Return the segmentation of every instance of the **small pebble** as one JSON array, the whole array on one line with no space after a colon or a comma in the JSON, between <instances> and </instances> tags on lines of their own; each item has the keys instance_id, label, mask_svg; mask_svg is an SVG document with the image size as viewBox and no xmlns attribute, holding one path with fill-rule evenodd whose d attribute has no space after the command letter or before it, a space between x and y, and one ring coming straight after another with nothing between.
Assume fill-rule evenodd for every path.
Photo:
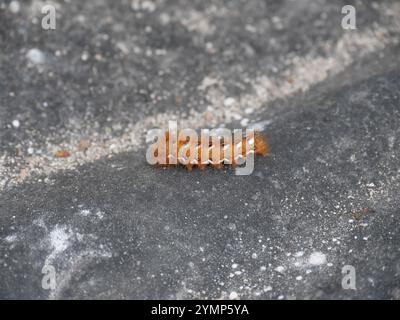
<instances>
[{"instance_id":1,"label":"small pebble","mask_svg":"<svg viewBox=\"0 0 400 320\"><path fill-rule=\"evenodd\" d=\"M231 300L239 299L238 298L238 294L237 293L233 291L233 292L230 293L229 298Z\"/></svg>"},{"instance_id":2,"label":"small pebble","mask_svg":"<svg viewBox=\"0 0 400 320\"><path fill-rule=\"evenodd\" d=\"M247 118L243 118L240 123L242 127L248 126L246 125L249 123L249 119Z\"/></svg>"},{"instance_id":3,"label":"small pebble","mask_svg":"<svg viewBox=\"0 0 400 320\"><path fill-rule=\"evenodd\" d=\"M279 266L274 269L274 270L280 273L282 273L286 270L285 269L283 266Z\"/></svg>"},{"instance_id":4,"label":"small pebble","mask_svg":"<svg viewBox=\"0 0 400 320\"><path fill-rule=\"evenodd\" d=\"M20 126L20 121L18 120L13 120L12 122L12 126L15 128L19 128Z\"/></svg>"},{"instance_id":5,"label":"small pebble","mask_svg":"<svg viewBox=\"0 0 400 320\"><path fill-rule=\"evenodd\" d=\"M28 50L26 57L27 55L28 60L34 64L43 64L45 61L45 56L43 52L36 48L35 48Z\"/></svg>"},{"instance_id":6,"label":"small pebble","mask_svg":"<svg viewBox=\"0 0 400 320\"><path fill-rule=\"evenodd\" d=\"M83 52L81 56L81 60L83 61L87 61L89 58L89 54L87 52Z\"/></svg>"},{"instance_id":7,"label":"small pebble","mask_svg":"<svg viewBox=\"0 0 400 320\"><path fill-rule=\"evenodd\" d=\"M234 105L235 101L235 99L231 97L229 97L225 99L224 102L225 107L229 107L233 105Z\"/></svg>"},{"instance_id":8,"label":"small pebble","mask_svg":"<svg viewBox=\"0 0 400 320\"><path fill-rule=\"evenodd\" d=\"M17 1L11 1L9 5L9 9L12 13L17 14L20 10L20 3Z\"/></svg>"},{"instance_id":9,"label":"small pebble","mask_svg":"<svg viewBox=\"0 0 400 320\"><path fill-rule=\"evenodd\" d=\"M265 292L272 291L272 287L271 286L267 286L265 287L264 287L263 291Z\"/></svg>"},{"instance_id":10,"label":"small pebble","mask_svg":"<svg viewBox=\"0 0 400 320\"><path fill-rule=\"evenodd\" d=\"M326 263L326 255L320 252L313 252L310 256L308 262L312 265L321 265Z\"/></svg>"},{"instance_id":11,"label":"small pebble","mask_svg":"<svg viewBox=\"0 0 400 320\"><path fill-rule=\"evenodd\" d=\"M300 251L295 253L295 257L301 257L305 254L304 253L303 251Z\"/></svg>"}]
</instances>

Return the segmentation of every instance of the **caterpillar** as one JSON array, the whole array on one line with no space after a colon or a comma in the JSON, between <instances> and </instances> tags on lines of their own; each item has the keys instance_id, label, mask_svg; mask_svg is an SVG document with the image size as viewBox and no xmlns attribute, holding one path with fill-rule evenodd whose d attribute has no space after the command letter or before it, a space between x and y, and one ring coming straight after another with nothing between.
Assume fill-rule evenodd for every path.
<instances>
[{"instance_id":1,"label":"caterpillar","mask_svg":"<svg viewBox=\"0 0 400 320\"><path fill-rule=\"evenodd\" d=\"M259 133L247 130L247 137L243 137L240 130L240 135L234 134L233 140L231 134L218 135L216 134L203 134L203 129L200 138L191 129L184 129L172 135L169 131L162 134L158 133L158 141L153 147L148 150L147 158L149 163L154 165L171 166L184 165L189 172L196 167L203 171L209 165L214 168L219 169L223 168L224 164L230 165L235 168L238 165L245 163L250 155L254 156L267 156L269 153L269 145L266 138Z\"/></svg>"}]
</instances>

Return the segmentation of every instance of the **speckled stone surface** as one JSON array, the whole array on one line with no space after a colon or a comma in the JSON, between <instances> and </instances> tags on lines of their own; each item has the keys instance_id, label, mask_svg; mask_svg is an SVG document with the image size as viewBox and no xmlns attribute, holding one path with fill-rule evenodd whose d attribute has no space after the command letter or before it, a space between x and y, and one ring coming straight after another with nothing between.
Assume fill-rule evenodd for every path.
<instances>
[{"instance_id":1,"label":"speckled stone surface","mask_svg":"<svg viewBox=\"0 0 400 320\"><path fill-rule=\"evenodd\" d=\"M206 298L277 299L400 299L400 68L400 30L398 1L350 1L357 8L357 30L343 30L341 9L348 1L199 1L99 1L56 1L57 29L50 31L41 30L41 1L0 1L0 299L202 299ZM195 128L226 126L230 128L255 127L269 138L271 156L257 159L251 176L236 176L232 169L187 172L184 168L155 168L146 163L144 135L149 128L166 126L170 118ZM346 265L354 266L356 273L356 290L343 290L341 269ZM50 265L56 270L56 288L42 289L42 268ZM70 158L56 158L54 152L68 150Z\"/></svg>"}]
</instances>

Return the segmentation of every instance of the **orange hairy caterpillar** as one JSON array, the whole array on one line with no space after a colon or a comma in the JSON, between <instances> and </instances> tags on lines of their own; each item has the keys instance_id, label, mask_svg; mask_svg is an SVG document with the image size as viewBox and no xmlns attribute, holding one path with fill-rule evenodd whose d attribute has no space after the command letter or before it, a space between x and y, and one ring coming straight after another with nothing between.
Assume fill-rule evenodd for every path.
<instances>
[{"instance_id":1,"label":"orange hairy caterpillar","mask_svg":"<svg viewBox=\"0 0 400 320\"><path fill-rule=\"evenodd\" d=\"M234 167L246 162L251 154L254 160L254 156L267 156L269 153L269 146L267 140L261 134L250 131L247 132L247 137L243 137L241 130L232 137L230 132L220 135L214 133L210 135L208 129L204 135L202 130L200 139L193 130L187 129L174 133L165 132L158 136L159 140L156 148L150 149L148 155L148 160L151 164L168 166L177 165L184 165L190 172L194 166L203 171L208 164L214 168L221 169L225 163Z\"/></svg>"}]
</instances>

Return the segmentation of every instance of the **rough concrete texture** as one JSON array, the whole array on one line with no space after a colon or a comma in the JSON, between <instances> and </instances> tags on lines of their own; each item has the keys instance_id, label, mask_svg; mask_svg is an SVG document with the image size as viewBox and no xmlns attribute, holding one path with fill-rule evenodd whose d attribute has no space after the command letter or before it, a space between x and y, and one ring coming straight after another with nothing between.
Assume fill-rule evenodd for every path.
<instances>
[{"instance_id":1,"label":"rough concrete texture","mask_svg":"<svg viewBox=\"0 0 400 320\"><path fill-rule=\"evenodd\" d=\"M53 31L41 30L41 1L0 1L0 298L57 299L97 298L154 299L230 298L251 299L400 299L400 166L400 101L399 97L400 5L399 1L258 1L254 0L138 1L71 1L53 2L57 10L57 28ZM231 169L187 172L184 168L157 168L146 164L144 139L147 129L166 126L170 119L177 119L182 127L252 127L262 131L270 140L271 156L256 159L254 174L237 177ZM357 9L357 30L341 29L341 6L351 3ZM343 265L355 266L357 290L344 290L341 286ZM43 266L56 269L56 289L42 289ZM71 157L57 158L53 153L66 150Z\"/></svg>"}]
</instances>

